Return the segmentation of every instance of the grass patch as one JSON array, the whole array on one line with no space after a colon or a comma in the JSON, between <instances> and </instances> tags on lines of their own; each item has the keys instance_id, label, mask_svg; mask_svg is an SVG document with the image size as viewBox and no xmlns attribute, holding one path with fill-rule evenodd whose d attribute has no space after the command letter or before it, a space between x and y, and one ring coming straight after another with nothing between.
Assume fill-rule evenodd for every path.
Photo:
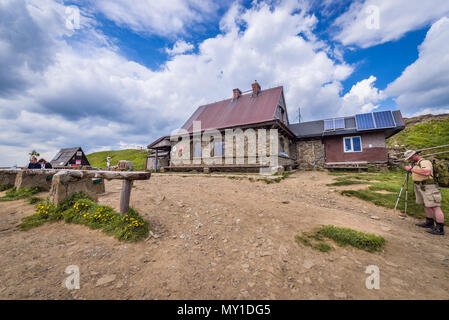
<instances>
[{"instance_id":1,"label":"grass patch","mask_svg":"<svg viewBox=\"0 0 449 320\"><path fill-rule=\"evenodd\" d=\"M13 201L25 198L28 198L42 191L43 191L43 189L39 187L34 187L22 188L18 190L14 187L13 187L6 192L5 196L1 197L0 198L0 202L5 201Z\"/></svg>"},{"instance_id":2,"label":"grass patch","mask_svg":"<svg viewBox=\"0 0 449 320\"><path fill-rule=\"evenodd\" d=\"M404 171L398 170L392 170L391 172L361 173L356 175L352 174L346 174L346 178L351 180L356 179L363 179L370 184L368 188L360 190L343 190L339 192L343 195L358 198L360 199L371 202L377 205L392 209L394 208L402 184L405 177ZM407 214L418 219L425 219L424 206L416 204L413 183L410 177L409 184ZM449 188L441 188L442 199L441 208L445 213L449 212ZM405 187L397 208L401 212L405 212ZM445 225L449 225L449 215L445 214ZM391 193L389 194L381 193L378 191L386 191Z\"/></svg>"},{"instance_id":3,"label":"grass patch","mask_svg":"<svg viewBox=\"0 0 449 320\"><path fill-rule=\"evenodd\" d=\"M318 230L316 232L320 235L325 237L331 239L339 245L342 246L350 245L356 248L370 252L375 252L380 251L384 247L386 242L384 238L380 236L374 234L366 233L348 228L338 227L331 225L323 226Z\"/></svg>"},{"instance_id":4,"label":"grass patch","mask_svg":"<svg viewBox=\"0 0 449 320\"><path fill-rule=\"evenodd\" d=\"M315 248L322 252L329 252L332 248L329 244L322 242L317 244L316 243Z\"/></svg>"},{"instance_id":5,"label":"grass patch","mask_svg":"<svg viewBox=\"0 0 449 320\"><path fill-rule=\"evenodd\" d=\"M283 172L281 176L280 177L278 173L273 174L273 176L279 176L273 179L263 178L265 179L258 179L263 181L267 184L275 183L279 183L283 180L288 178L288 177L295 172L291 171L289 172Z\"/></svg>"},{"instance_id":6,"label":"grass patch","mask_svg":"<svg viewBox=\"0 0 449 320\"><path fill-rule=\"evenodd\" d=\"M347 177L339 177L335 179L337 181L326 185L329 186L343 186L359 184L370 184L370 182L364 180L363 181L361 177L355 177L354 180L352 180Z\"/></svg>"},{"instance_id":7,"label":"grass patch","mask_svg":"<svg viewBox=\"0 0 449 320\"><path fill-rule=\"evenodd\" d=\"M323 252L328 252L332 250L332 248L329 244L325 243L323 239L316 234L314 233L309 233L303 232L302 236L298 235L295 238L296 242L303 245L308 246L316 250Z\"/></svg>"},{"instance_id":8,"label":"grass patch","mask_svg":"<svg viewBox=\"0 0 449 320\"><path fill-rule=\"evenodd\" d=\"M35 196L31 196L29 197L28 197L27 201L29 202L27 203L34 204L44 201L42 200L44 199Z\"/></svg>"},{"instance_id":9,"label":"grass patch","mask_svg":"<svg viewBox=\"0 0 449 320\"><path fill-rule=\"evenodd\" d=\"M30 229L41 225L47 222L65 221L67 223L72 223L85 225L92 229L100 229L107 234L113 236L119 240L132 242L140 240L147 237L150 229L148 222L143 219L136 210L130 208L128 213L123 217L110 207L99 204L81 192L72 195L60 204L57 207L47 200L39 202L36 206L36 213L31 216L24 218L19 226L21 230L26 231Z\"/></svg>"},{"instance_id":10,"label":"grass patch","mask_svg":"<svg viewBox=\"0 0 449 320\"><path fill-rule=\"evenodd\" d=\"M348 228L338 227L331 225L326 225L316 229L311 232L303 232L302 235L297 235L295 238L296 242L322 252L328 252L333 249L329 244L325 242L325 239L330 239L340 246L350 245L356 248L370 252L378 252L385 246L386 242L384 238L376 235L358 231Z\"/></svg>"},{"instance_id":11,"label":"grass patch","mask_svg":"<svg viewBox=\"0 0 449 320\"><path fill-rule=\"evenodd\" d=\"M0 192L11 189L12 187L13 189L13 185L1 185L0 188Z\"/></svg>"}]
</instances>

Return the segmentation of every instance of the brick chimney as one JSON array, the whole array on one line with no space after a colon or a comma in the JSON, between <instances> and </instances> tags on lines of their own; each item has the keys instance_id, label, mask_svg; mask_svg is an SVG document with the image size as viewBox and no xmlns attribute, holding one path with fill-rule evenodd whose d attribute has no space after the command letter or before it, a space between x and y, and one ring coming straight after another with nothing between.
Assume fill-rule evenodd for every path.
<instances>
[{"instance_id":1,"label":"brick chimney","mask_svg":"<svg viewBox=\"0 0 449 320\"><path fill-rule=\"evenodd\" d=\"M255 81L252 85L252 95L253 97L258 96L259 92L260 94L261 88L258 82L257 81L256 79Z\"/></svg>"},{"instance_id":2,"label":"brick chimney","mask_svg":"<svg viewBox=\"0 0 449 320\"><path fill-rule=\"evenodd\" d=\"M237 88L235 89L233 89L233 100L237 100L242 94L241 90Z\"/></svg>"}]
</instances>

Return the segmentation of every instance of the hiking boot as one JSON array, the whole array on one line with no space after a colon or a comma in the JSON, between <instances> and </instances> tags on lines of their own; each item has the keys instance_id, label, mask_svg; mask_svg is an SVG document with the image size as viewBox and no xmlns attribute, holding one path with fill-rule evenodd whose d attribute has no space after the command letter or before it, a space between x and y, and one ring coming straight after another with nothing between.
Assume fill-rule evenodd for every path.
<instances>
[{"instance_id":1,"label":"hiking boot","mask_svg":"<svg viewBox=\"0 0 449 320\"><path fill-rule=\"evenodd\" d=\"M429 230L427 230L427 232L435 235L444 235L444 224L442 223L436 223L436 226L433 228Z\"/></svg>"},{"instance_id":2,"label":"hiking boot","mask_svg":"<svg viewBox=\"0 0 449 320\"><path fill-rule=\"evenodd\" d=\"M432 218L426 218L426 222L420 223L415 224L416 226L426 228L433 228L434 226L434 219Z\"/></svg>"}]
</instances>

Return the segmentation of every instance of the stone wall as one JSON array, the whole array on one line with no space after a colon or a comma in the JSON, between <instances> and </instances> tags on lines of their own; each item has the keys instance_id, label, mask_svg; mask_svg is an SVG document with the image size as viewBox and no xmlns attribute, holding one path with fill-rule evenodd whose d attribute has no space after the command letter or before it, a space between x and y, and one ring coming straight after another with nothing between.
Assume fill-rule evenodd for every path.
<instances>
[{"instance_id":1,"label":"stone wall","mask_svg":"<svg viewBox=\"0 0 449 320\"><path fill-rule=\"evenodd\" d=\"M257 166L261 165L258 155L258 142L256 143L255 152L256 156L250 155L248 141L246 138L243 141L243 156L237 156L237 148L242 148L242 147L238 146L235 138L232 146L233 152L232 164L225 161L225 157L227 145L223 133L222 138L222 142L224 142L224 155L216 158L214 158L214 154L213 147L214 143L212 142L211 154L206 156L206 146L209 144L205 141L201 141L201 147L202 157L198 158L194 157L194 141L190 141L190 163L175 164L172 160L170 164L171 167L185 167L208 166L218 167L222 166L223 168L230 167L247 166L252 165ZM296 154L295 143L288 137L279 133L278 150L271 150L270 145L269 132L268 130L264 146L266 150L266 155L273 155L277 157L279 165L286 166L295 166ZM282 140L283 144L283 149L290 157L284 157L277 155L281 147L279 144ZM172 145L172 154L171 159L174 158L173 152L181 152L173 148L179 142L171 142ZM210 160L215 159L214 163L208 163L203 159L208 156ZM257 129L254 129L257 142L259 138Z\"/></svg>"},{"instance_id":2,"label":"stone wall","mask_svg":"<svg viewBox=\"0 0 449 320\"><path fill-rule=\"evenodd\" d=\"M17 172L1 172L0 170L0 186L11 185L15 185L15 182L18 170Z\"/></svg>"},{"instance_id":3,"label":"stone wall","mask_svg":"<svg viewBox=\"0 0 449 320\"><path fill-rule=\"evenodd\" d=\"M320 139L311 139L309 140L304 140L298 141L296 145L297 153L297 159L298 165L300 169L307 169L312 168L316 161L325 154L325 149L324 145ZM323 167L325 163L324 157L315 165L318 167Z\"/></svg>"}]
</instances>

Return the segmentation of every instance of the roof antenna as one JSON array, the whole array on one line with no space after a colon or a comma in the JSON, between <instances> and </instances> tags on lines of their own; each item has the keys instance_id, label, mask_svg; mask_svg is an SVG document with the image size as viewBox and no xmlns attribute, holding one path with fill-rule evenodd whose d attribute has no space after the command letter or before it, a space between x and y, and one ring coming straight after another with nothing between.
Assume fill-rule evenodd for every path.
<instances>
[{"instance_id":1,"label":"roof antenna","mask_svg":"<svg viewBox=\"0 0 449 320\"><path fill-rule=\"evenodd\" d=\"M298 107L298 121L300 124L302 119L301 112L301 107Z\"/></svg>"}]
</instances>

